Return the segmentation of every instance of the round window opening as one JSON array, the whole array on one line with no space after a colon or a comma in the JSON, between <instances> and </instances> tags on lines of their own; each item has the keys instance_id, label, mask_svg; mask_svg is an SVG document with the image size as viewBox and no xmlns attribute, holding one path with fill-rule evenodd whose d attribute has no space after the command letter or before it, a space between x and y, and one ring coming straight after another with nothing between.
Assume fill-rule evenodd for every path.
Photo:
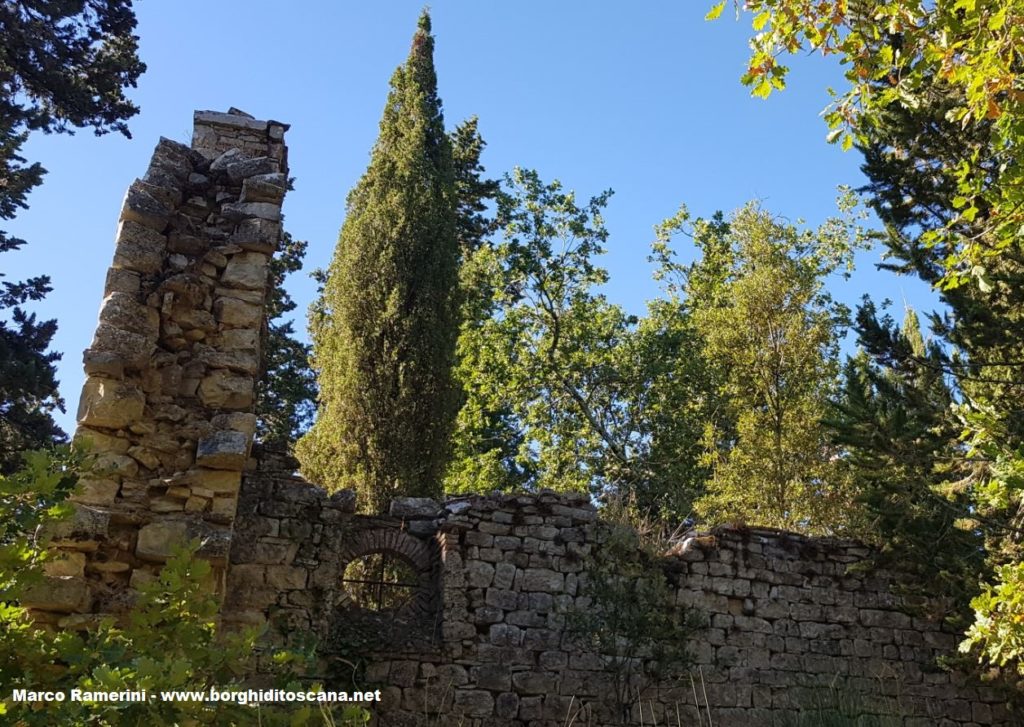
<instances>
[{"instance_id":1,"label":"round window opening","mask_svg":"<svg viewBox=\"0 0 1024 727\"><path fill-rule=\"evenodd\" d=\"M350 561L345 568L342 577L346 606L373 612L392 612L403 611L413 605L421 590L420 575L410 563L393 553L385 551L367 554Z\"/></svg>"}]
</instances>

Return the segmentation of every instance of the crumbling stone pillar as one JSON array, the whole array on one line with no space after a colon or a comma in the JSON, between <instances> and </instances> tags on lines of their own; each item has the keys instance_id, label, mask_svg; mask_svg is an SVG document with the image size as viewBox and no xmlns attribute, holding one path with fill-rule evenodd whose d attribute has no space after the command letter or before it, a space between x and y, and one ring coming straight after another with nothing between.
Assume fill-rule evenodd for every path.
<instances>
[{"instance_id":1,"label":"crumbling stone pillar","mask_svg":"<svg viewBox=\"0 0 1024 727\"><path fill-rule=\"evenodd\" d=\"M235 109L225 113L196 111L191 148L162 137L145 175L131 184L124 200L94 340L83 356L87 378L79 402L77 439L91 441L93 469L73 496L78 511L72 520L60 525L53 542L63 555L48 566L50 578L27 600L44 618L67 626L75 621L61 614L116 612L125 606L131 587L155 574L177 545L197 537L201 542L200 555L213 563L219 584L223 578L241 481L255 433L254 388L261 364L261 339L268 293L268 265L281 237L281 207L287 186L287 154L283 139L287 124L257 120Z\"/></svg>"}]
</instances>

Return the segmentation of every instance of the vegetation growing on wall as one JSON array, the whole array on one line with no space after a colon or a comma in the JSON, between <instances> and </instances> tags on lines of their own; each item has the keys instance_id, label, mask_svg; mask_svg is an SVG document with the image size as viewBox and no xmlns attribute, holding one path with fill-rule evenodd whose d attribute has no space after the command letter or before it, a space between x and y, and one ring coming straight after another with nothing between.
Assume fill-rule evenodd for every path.
<instances>
[{"instance_id":1,"label":"vegetation growing on wall","mask_svg":"<svg viewBox=\"0 0 1024 727\"><path fill-rule=\"evenodd\" d=\"M636 525L637 514L633 505L617 500L603 510L603 527L607 528L600 550L589 559L581 589L582 598L567 614L568 633L577 645L603 659L611 690L604 696L622 722L629 722L634 706L641 704L651 686L680 681L691 665L690 640L706 622L708 616L677 604L674 590L663 568L662 553L640 538Z\"/></svg>"}]
</instances>

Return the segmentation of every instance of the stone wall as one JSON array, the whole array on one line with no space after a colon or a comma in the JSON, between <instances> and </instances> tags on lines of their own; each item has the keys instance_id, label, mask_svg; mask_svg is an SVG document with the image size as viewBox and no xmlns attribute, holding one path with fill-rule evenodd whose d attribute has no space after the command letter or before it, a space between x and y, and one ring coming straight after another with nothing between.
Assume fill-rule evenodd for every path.
<instances>
[{"instance_id":1,"label":"stone wall","mask_svg":"<svg viewBox=\"0 0 1024 727\"><path fill-rule=\"evenodd\" d=\"M309 629L321 640L325 681L338 686L330 655L367 658L364 686L381 687L378 725L455 724L504 727L562 727L576 715L575 725L617 725L609 675L600 656L577 648L566 627L566 613L586 606L587 567L608 532L585 497L550 494L463 498L441 505L423 500L396 500L390 518L355 515L352 492L328 494L290 475L291 465L266 461L261 471L245 476L232 550L225 616L245 624L268 623L271 643L281 644L298 629ZM840 704L877 713L882 723L917 727L1013 724L1000 693L936 666L937 658L954 653L958 635L940 624L902 612L893 588L900 575L863 567L870 551L858 543L753 529L727 530L686 540L659 561L680 605L691 607L704 623L691 640L694 680L649 687L632 710L632 724L697 725L712 719L715 726L791 724L810 708ZM406 611L370 613L349 603L342 580L346 564L364 553L390 551L418 572L420 592Z\"/></svg>"},{"instance_id":2,"label":"stone wall","mask_svg":"<svg viewBox=\"0 0 1024 727\"><path fill-rule=\"evenodd\" d=\"M91 442L91 469L71 498L78 505L74 519L59 526L54 542L61 556L47 564L48 579L25 599L41 619L67 626L90 622L86 614L121 611L130 599L132 586L155 574L174 546L194 537L202 540L201 555L214 563L217 585L222 581L241 479L255 433L254 388L261 364L261 343L268 292L268 263L281 238L281 207L287 186L287 153L283 140L286 124L257 120L234 109L227 113L195 112L192 146L161 138L145 175L131 184L123 202L95 337L84 355L86 378L80 402L76 440Z\"/></svg>"}]
</instances>

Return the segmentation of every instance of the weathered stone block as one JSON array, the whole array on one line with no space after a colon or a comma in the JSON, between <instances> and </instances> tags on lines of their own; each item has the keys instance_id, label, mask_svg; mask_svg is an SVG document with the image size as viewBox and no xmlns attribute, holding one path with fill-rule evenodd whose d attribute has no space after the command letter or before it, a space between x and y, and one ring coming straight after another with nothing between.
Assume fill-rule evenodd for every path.
<instances>
[{"instance_id":1,"label":"weathered stone block","mask_svg":"<svg viewBox=\"0 0 1024 727\"><path fill-rule=\"evenodd\" d=\"M518 695L512 692L507 692L498 695L495 701L495 706L494 713L497 718L510 720L516 718L519 709L520 700Z\"/></svg>"},{"instance_id":2,"label":"weathered stone block","mask_svg":"<svg viewBox=\"0 0 1024 727\"><path fill-rule=\"evenodd\" d=\"M489 641L492 645L499 646L518 646L522 645L523 639L523 631L519 627L507 624L495 624L490 627L489 632Z\"/></svg>"},{"instance_id":3,"label":"weathered stone block","mask_svg":"<svg viewBox=\"0 0 1024 727\"><path fill-rule=\"evenodd\" d=\"M281 565L272 565L266 567L266 583L272 587L284 590L301 589L305 588L307 583L308 572L306 568L293 566Z\"/></svg>"},{"instance_id":4,"label":"weathered stone block","mask_svg":"<svg viewBox=\"0 0 1024 727\"><path fill-rule=\"evenodd\" d=\"M43 563L43 571L45 575L53 577L84 577L84 570L86 562L86 556L83 552L70 551L58 551Z\"/></svg>"},{"instance_id":5,"label":"weathered stone block","mask_svg":"<svg viewBox=\"0 0 1024 727\"><path fill-rule=\"evenodd\" d=\"M123 269L144 274L151 274L159 271L163 264L167 243L166 236L151 228L130 220L122 220L116 234L116 244L112 267L116 269Z\"/></svg>"},{"instance_id":6,"label":"weathered stone block","mask_svg":"<svg viewBox=\"0 0 1024 727\"><path fill-rule=\"evenodd\" d=\"M259 344L259 332L255 329L246 329L229 329L222 331L219 335L219 348L224 351L240 350L257 351Z\"/></svg>"},{"instance_id":7,"label":"weathered stone block","mask_svg":"<svg viewBox=\"0 0 1024 727\"><path fill-rule=\"evenodd\" d=\"M467 690L457 689L454 694L454 707L456 712L472 716L489 716L493 713L494 707L494 700L490 692L478 690Z\"/></svg>"},{"instance_id":8,"label":"weathered stone block","mask_svg":"<svg viewBox=\"0 0 1024 727\"><path fill-rule=\"evenodd\" d=\"M264 537L253 548L253 562L271 565L276 564L289 564L293 561L299 546L284 539ZM317 570L320 576L326 576L331 582L338 576L335 568L322 568Z\"/></svg>"},{"instance_id":9,"label":"weathered stone block","mask_svg":"<svg viewBox=\"0 0 1024 727\"><path fill-rule=\"evenodd\" d=\"M546 569L531 568L524 571L522 585L522 590L527 591L538 591L550 593L561 593L564 588L564 574L554 571Z\"/></svg>"},{"instance_id":10,"label":"weathered stone block","mask_svg":"<svg viewBox=\"0 0 1024 727\"><path fill-rule=\"evenodd\" d=\"M206 406L218 409L246 409L252 406L254 383L252 377L233 373L225 369L217 369L201 380L198 389L198 395L201 402Z\"/></svg>"},{"instance_id":11,"label":"weathered stone block","mask_svg":"<svg viewBox=\"0 0 1024 727\"><path fill-rule=\"evenodd\" d=\"M468 530L465 534L464 538L467 545L483 547L491 547L493 544L494 536L489 534L480 532L475 530Z\"/></svg>"},{"instance_id":12,"label":"weathered stone block","mask_svg":"<svg viewBox=\"0 0 1024 727\"><path fill-rule=\"evenodd\" d=\"M181 231L172 231L168 234L166 246L168 251L191 256L198 256L204 253L208 249L209 243L208 241Z\"/></svg>"},{"instance_id":13,"label":"weathered stone block","mask_svg":"<svg viewBox=\"0 0 1024 727\"><path fill-rule=\"evenodd\" d=\"M494 624L503 622L505 618L505 612L500 608L488 606L482 606L476 608L473 613L473 622L477 624Z\"/></svg>"},{"instance_id":14,"label":"weathered stone block","mask_svg":"<svg viewBox=\"0 0 1024 727\"><path fill-rule=\"evenodd\" d=\"M89 458L89 473L98 477L120 477L135 478L138 473L138 463L130 456L107 452L101 452Z\"/></svg>"},{"instance_id":15,"label":"weathered stone block","mask_svg":"<svg viewBox=\"0 0 1024 727\"><path fill-rule=\"evenodd\" d=\"M162 136L158 142L151 158L151 167L156 167L166 171L182 182L188 180L194 168L193 163L194 153L188 146Z\"/></svg>"},{"instance_id":16,"label":"weathered stone block","mask_svg":"<svg viewBox=\"0 0 1024 727\"><path fill-rule=\"evenodd\" d=\"M231 327L257 329L261 323L263 312L262 306L245 302L237 298L219 297L214 303L214 314L218 322Z\"/></svg>"},{"instance_id":17,"label":"weathered stone block","mask_svg":"<svg viewBox=\"0 0 1024 727\"><path fill-rule=\"evenodd\" d=\"M510 611L517 610L519 594L513 591L503 590L496 588L487 588L485 599L487 605Z\"/></svg>"},{"instance_id":18,"label":"weathered stone block","mask_svg":"<svg viewBox=\"0 0 1024 727\"><path fill-rule=\"evenodd\" d=\"M242 412L229 412L231 413L219 414L210 421L214 428L221 430L230 430L244 433L250 438L255 435L257 424L257 418L255 414Z\"/></svg>"},{"instance_id":19,"label":"weathered stone block","mask_svg":"<svg viewBox=\"0 0 1024 727\"><path fill-rule=\"evenodd\" d=\"M554 674L545 672L520 672L512 675L512 681L516 691L522 694L546 694L550 692L556 691L556 680Z\"/></svg>"},{"instance_id":20,"label":"weathered stone block","mask_svg":"<svg viewBox=\"0 0 1024 727\"><path fill-rule=\"evenodd\" d=\"M348 489L333 492L328 499L330 506L344 513L354 513L356 508L356 494L354 490Z\"/></svg>"},{"instance_id":21,"label":"weathered stone block","mask_svg":"<svg viewBox=\"0 0 1024 727\"><path fill-rule=\"evenodd\" d=\"M252 175L243 181L241 202L271 202L277 204L281 203L286 192L287 180L286 175L279 173Z\"/></svg>"},{"instance_id":22,"label":"weathered stone block","mask_svg":"<svg viewBox=\"0 0 1024 727\"><path fill-rule=\"evenodd\" d=\"M493 578L494 570L494 566L488 563L477 561L470 561L466 567L466 582L470 587L483 588L490 586Z\"/></svg>"},{"instance_id":23,"label":"weathered stone block","mask_svg":"<svg viewBox=\"0 0 1024 727\"><path fill-rule=\"evenodd\" d=\"M441 510L440 504L431 498L407 497L394 499L391 503L389 512L392 517L410 519L424 518L429 519L437 517Z\"/></svg>"},{"instance_id":24,"label":"weathered stone block","mask_svg":"<svg viewBox=\"0 0 1024 727\"><path fill-rule=\"evenodd\" d=\"M141 289L141 278L139 273L127 269L111 268L107 272L104 287L104 295L114 292L120 292L135 295L139 293Z\"/></svg>"},{"instance_id":25,"label":"weathered stone block","mask_svg":"<svg viewBox=\"0 0 1024 727\"><path fill-rule=\"evenodd\" d=\"M21 598L21 603L24 607L46 611L67 612L84 611L88 609L91 594L87 583L84 579L73 577L53 577L45 576L39 581L32 583Z\"/></svg>"},{"instance_id":26,"label":"weathered stone block","mask_svg":"<svg viewBox=\"0 0 1024 727\"><path fill-rule=\"evenodd\" d=\"M228 261L225 269L221 276L221 284L231 287L253 290L263 290L267 284L268 264L268 259L266 255L256 252L244 252L234 256Z\"/></svg>"},{"instance_id":27,"label":"weathered stone block","mask_svg":"<svg viewBox=\"0 0 1024 727\"><path fill-rule=\"evenodd\" d=\"M87 348L82 355L86 376L100 376L110 379L123 379L125 374L124 360L118 354L107 351L97 351Z\"/></svg>"},{"instance_id":28,"label":"weathered stone block","mask_svg":"<svg viewBox=\"0 0 1024 727\"><path fill-rule=\"evenodd\" d=\"M246 158L245 154L240 148L232 147L217 154L210 164L208 169L211 174L225 174L227 165ZM202 141L205 143L208 139L206 133L204 133ZM198 134L202 130L197 125L195 132ZM217 139L214 133L212 143L216 143ZM194 135L193 145L196 145L196 140ZM203 132L210 131L206 129L202 129Z\"/></svg>"},{"instance_id":29,"label":"weathered stone block","mask_svg":"<svg viewBox=\"0 0 1024 727\"><path fill-rule=\"evenodd\" d=\"M183 521L159 521L143 526L139 531L135 553L140 559L158 562L165 562L172 554L175 548L182 546L188 542L188 536L187 523Z\"/></svg>"},{"instance_id":30,"label":"weathered stone block","mask_svg":"<svg viewBox=\"0 0 1024 727\"><path fill-rule=\"evenodd\" d=\"M83 504L101 506L108 506L113 504L117 496L120 486L119 482L112 479L81 478L78 482L72 499Z\"/></svg>"},{"instance_id":31,"label":"weathered stone block","mask_svg":"<svg viewBox=\"0 0 1024 727\"><path fill-rule=\"evenodd\" d=\"M157 453L149 448L141 446L137 446L129 448L128 455L141 465L149 469L154 470L159 469L161 462Z\"/></svg>"},{"instance_id":32,"label":"weathered stone block","mask_svg":"<svg viewBox=\"0 0 1024 727\"><path fill-rule=\"evenodd\" d=\"M206 510L209 506L212 498L205 497L197 495L189 496L185 502L184 511L190 513L200 513Z\"/></svg>"},{"instance_id":33,"label":"weathered stone block","mask_svg":"<svg viewBox=\"0 0 1024 727\"><path fill-rule=\"evenodd\" d=\"M209 311L186 306L176 306L171 311L170 318L184 330L194 329L209 333L216 331L216 319Z\"/></svg>"},{"instance_id":34,"label":"weathered stone block","mask_svg":"<svg viewBox=\"0 0 1024 727\"><path fill-rule=\"evenodd\" d=\"M228 554L232 539L231 532L223 527L201 520L190 520L187 525L186 533L188 540L198 540L200 546L196 552L197 557L209 561L213 566L222 567L226 565Z\"/></svg>"},{"instance_id":35,"label":"weathered stone block","mask_svg":"<svg viewBox=\"0 0 1024 727\"><path fill-rule=\"evenodd\" d=\"M218 351L212 349L208 349L203 351L199 358L204 363L213 368L220 368L255 377L259 367L259 358L255 350Z\"/></svg>"},{"instance_id":36,"label":"weathered stone block","mask_svg":"<svg viewBox=\"0 0 1024 727\"><path fill-rule=\"evenodd\" d=\"M141 180L137 180L128 188L122 207L120 220L134 222L161 233L167 225L171 212L170 208L151 193L151 186Z\"/></svg>"},{"instance_id":37,"label":"weathered stone block","mask_svg":"<svg viewBox=\"0 0 1024 727\"><path fill-rule=\"evenodd\" d=\"M77 416L78 422L83 425L115 429L125 427L141 418L145 404L145 395L136 388L121 382L100 378L89 378L84 384Z\"/></svg>"},{"instance_id":38,"label":"weathered stone block","mask_svg":"<svg viewBox=\"0 0 1024 727\"><path fill-rule=\"evenodd\" d=\"M229 242L244 249L271 255L277 248L282 235L281 222L258 218L242 219L238 224L235 232L229 237Z\"/></svg>"},{"instance_id":39,"label":"weathered stone block","mask_svg":"<svg viewBox=\"0 0 1024 727\"><path fill-rule=\"evenodd\" d=\"M74 550L92 551L96 549L99 543L107 538L110 521L109 513L80 504L76 504L74 511L70 517L48 522L43 529L42 540L51 542L53 546Z\"/></svg>"},{"instance_id":40,"label":"weathered stone block","mask_svg":"<svg viewBox=\"0 0 1024 727\"><path fill-rule=\"evenodd\" d=\"M105 322L101 322L96 329L91 347L91 352L102 352L114 354L123 366L138 369L146 365L155 348L156 338L148 333L142 334L124 330Z\"/></svg>"},{"instance_id":41,"label":"weathered stone block","mask_svg":"<svg viewBox=\"0 0 1024 727\"><path fill-rule=\"evenodd\" d=\"M910 624L910 617L906 614L894 611L883 611L871 609L862 609L860 612L860 620L865 626L872 627L897 628L907 628Z\"/></svg>"},{"instance_id":42,"label":"weathered stone block","mask_svg":"<svg viewBox=\"0 0 1024 727\"><path fill-rule=\"evenodd\" d=\"M181 512L184 510L185 500L170 496L162 496L151 498L148 504L149 510L155 513L166 513Z\"/></svg>"},{"instance_id":43,"label":"weathered stone block","mask_svg":"<svg viewBox=\"0 0 1024 727\"><path fill-rule=\"evenodd\" d=\"M210 517L220 522L229 522L234 518L237 508L238 503L237 498L228 496L229 497L216 497L211 501L210 508Z\"/></svg>"},{"instance_id":44,"label":"weathered stone block","mask_svg":"<svg viewBox=\"0 0 1024 727\"><path fill-rule=\"evenodd\" d=\"M199 440L196 459L197 464L203 467L214 469L240 471L244 468L252 441L251 436L244 432L229 430L221 430Z\"/></svg>"},{"instance_id":45,"label":"weathered stone block","mask_svg":"<svg viewBox=\"0 0 1024 727\"><path fill-rule=\"evenodd\" d=\"M258 218L275 222L281 220L281 210L279 205L267 202L241 202L225 204L220 211L226 218L239 221L248 218Z\"/></svg>"},{"instance_id":46,"label":"weathered stone block","mask_svg":"<svg viewBox=\"0 0 1024 727\"><path fill-rule=\"evenodd\" d=\"M81 445L84 452L91 452L95 453L102 452L118 454L126 454L131 445L131 441L125 437L114 436L97 431L79 427L74 436L75 443Z\"/></svg>"},{"instance_id":47,"label":"weathered stone block","mask_svg":"<svg viewBox=\"0 0 1024 727\"><path fill-rule=\"evenodd\" d=\"M470 678L478 689L485 689L495 691L508 691L511 687L511 669L508 665L486 664L478 667L474 667L470 669Z\"/></svg>"},{"instance_id":48,"label":"weathered stone block","mask_svg":"<svg viewBox=\"0 0 1024 727\"><path fill-rule=\"evenodd\" d=\"M271 175L280 171L280 163L269 157L264 156L234 161L226 165L226 170L230 179L235 182L239 182L247 178L260 175Z\"/></svg>"},{"instance_id":49,"label":"weathered stone block","mask_svg":"<svg viewBox=\"0 0 1024 727\"><path fill-rule=\"evenodd\" d=\"M258 132L263 132L267 130L268 122L254 119L248 115L210 111L194 111L194 128L198 130L210 125Z\"/></svg>"}]
</instances>

